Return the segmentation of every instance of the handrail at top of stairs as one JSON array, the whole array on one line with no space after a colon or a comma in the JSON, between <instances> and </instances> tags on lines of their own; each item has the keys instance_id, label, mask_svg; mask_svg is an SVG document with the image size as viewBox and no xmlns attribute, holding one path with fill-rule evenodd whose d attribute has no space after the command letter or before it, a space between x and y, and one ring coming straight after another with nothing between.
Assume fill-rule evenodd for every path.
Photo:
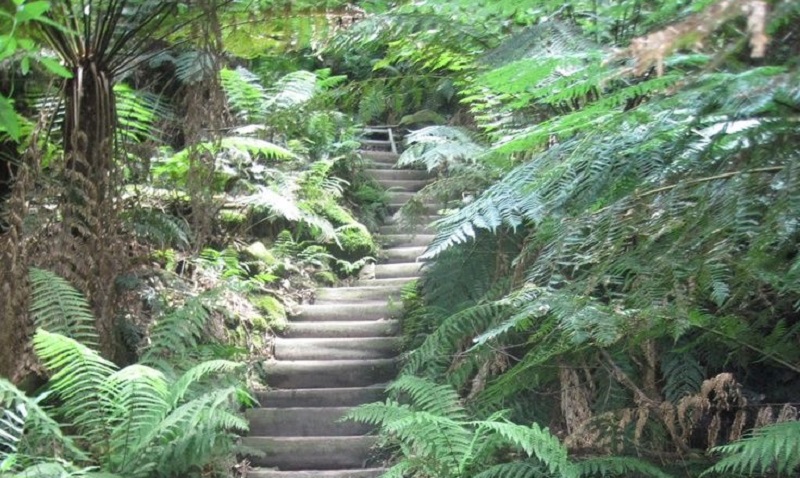
<instances>
[{"instance_id":1,"label":"handrail at top of stairs","mask_svg":"<svg viewBox=\"0 0 800 478\"><path fill-rule=\"evenodd\" d=\"M393 126L375 126L371 127L362 128L364 133L386 133L388 136L388 140L390 144L391 152L394 154L398 154L397 144L394 137Z\"/></svg>"}]
</instances>

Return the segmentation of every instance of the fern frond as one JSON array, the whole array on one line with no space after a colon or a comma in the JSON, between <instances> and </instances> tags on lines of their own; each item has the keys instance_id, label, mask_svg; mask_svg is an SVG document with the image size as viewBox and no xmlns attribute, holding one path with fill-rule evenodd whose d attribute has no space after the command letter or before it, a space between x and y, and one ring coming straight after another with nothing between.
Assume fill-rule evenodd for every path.
<instances>
[{"instance_id":1,"label":"fern frond","mask_svg":"<svg viewBox=\"0 0 800 478\"><path fill-rule=\"evenodd\" d=\"M519 462L503 463L495 465L475 475L475 478L551 478L553 475L538 463L531 463L520 461Z\"/></svg>"},{"instance_id":2,"label":"fern frond","mask_svg":"<svg viewBox=\"0 0 800 478\"><path fill-rule=\"evenodd\" d=\"M67 336L95 350L99 350L99 339L94 324L95 320L90 308L84 296L67 281L54 273L43 269L31 268L29 272L29 277L32 287L32 300L30 311L34 318L35 325L50 332Z\"/></svg>"},{"instance_id":3,"label":"fern frond","mask_svg":"<svg viewBox=\"0 0 800 478\"><path fill-rule=\"evenodd\" d=\"M576 476L574 466L569 460L566 447L560 442L558 438L551 434L547 428L543 428L535 423L528 427L508 422L488 420L474 423L493 431L502 436L505 441L515 447L523 450L531 457L536 457L550 472L559 476Z\"/></svg>"},{"instance_id":4,"label":"fern frond","mask_svg":"<svg viewBox=\"0 0 800 478\"><path fill-rule=\"evenodd\" d=\"M467 415L459 396L452 387L445 385L438 385L431 381L411 375L404 374L394 381L387 387L387 391L407 393L414 408L426 412L447 417L454 420L465 420Z\"/></svg>"},{"instance_id":5,"label":"fern frond","mask_svg":"<svg viewBox=\"0 0 800 478\"><path fill-rule=\"evenodd\" d=\"M475 164L477 159L486 152L486 148L476 143L466 131L455 127L441 126L432 126L411 132L404 140L409 145L398 160L397 167L423 165L429 171L440 169L454 171L459 169L460 163Z\"/></svg>"},{"instance_id":6,"label":"fern frond","mask_svg":"<svg viewBox=\"0 0 800 478\"><path fill-rule=\"evenodd\" d=\"M318 91L318 79L316 74L311 72L300 70L286 75L281 78L270 88L266 92L267 96L265 105L268 109L275 110L282 110L301 107L312 99Z\"/></svg>"},{"instance_id":7,"label":"fern frond","mask_svg":"<svg viewBox=\"0 0 800 478\"><path fill-rule=\"evenodd\" d=\"M242 368L245 364L224 360L210 360L199 363L185 372L171 387L169 402L174 406L181 402L191 387L204 378L209 375L221 373L232 373Z\"/></svg>"},{"instance_id":8,"label":"fern frond","mask_svg":"<svg viewBox=\"0 0 800 478\"><path fill-rule=\"evenodd\" d=\"M673 478L673 475L666 473L654 465L639 459L631 457L617 456L611 456L609 457L600 457L577 461L576 466L578 473L576 476L583 477L597 477L616 476L627 477L632 475L659 478Z\"/></svg>"},{"instance_id":9,"label":"fern frond","mask_svg":"<svg viewBox=\"0 0 800 478\"><path fill-rule=\"evenodd\" d=\"M722 454L723 458L716 464L704 472L701 476L715 475L728 476L732 473L750 475L776 473L780 476L794 476L800 469L800 421L789 421L760 428L752 431L750 435L733 443L715 448L713 451Z\"/></svg>"},{"instance_id":10,"label":"fern frond","mask_svg":"<svg viewBox=\"0 0 800 478\"><path fill-rule=\"evenodd\" d=\"M141 355L140 363L161 368L166 364L165 358L177 358L189 356L191 351L197 347L202 336L207 322L210 316L202 296L188 299L185 304L156 320L150 333L150 342ZM167 369L172 368L168 364Z\"/></svg>"},{"instance_id":11,"label":"fern frond","mask_svg":"<svg viewBox=\"0 0 800 478\"><path fill-rule=\"evenodd\" d=\"M71 338L58 334L48 332L41 328L36 331L33 340L34 350L47 369L53 372L49 385L62 402L60 409L89 442L101 446L107 440L109 415L113 410L113 404L110 399L114 392L109 386L109 379L116 370L116 366L103 358L95 351Z\"/></svg>"},{"instance_id":12,"label":"fern frond","mask_svg":"<svg viewBox=\"0 0 800 478\"><path fill-rule=\"evenodd\" d=\"M28 455L35 451L41 454L41 450L49 450L54 454L46 456L53 458L60 457L56 450L63 450L65 458L77 460L88 460L87 455L79 449L73 438L63 433L59 425L41 405L46 395L33 398L29 397L6 379L0 377L0 473L7 472L25 463Z\"/></svg>"},{"instance_id":13,"label":"fern frond","mask_svg":"<svg viewBox=\"0 0 800 478\"><path fill-rule=\"evenodd\" d=\"M479 335L492 325L502 320L508 309L508 304L491 302L484 304L479 304L456 313L446 319L423 343L420 347L410 353L408 361L404 367L404 373L411 374L421 371L424 367L426 372L432 373L441 372L449 367L454 355L465 338Z\"/></svg>"}]
</instances>

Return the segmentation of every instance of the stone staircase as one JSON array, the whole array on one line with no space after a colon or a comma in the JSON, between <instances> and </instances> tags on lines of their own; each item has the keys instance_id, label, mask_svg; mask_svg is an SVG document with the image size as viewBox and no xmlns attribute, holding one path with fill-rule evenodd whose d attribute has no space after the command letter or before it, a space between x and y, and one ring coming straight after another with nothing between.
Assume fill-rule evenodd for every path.
<instances>
[{"instance_id":1,"label":"stone staircase","mask_svg":"<svg viewBox=\"0 0 800 478\"><path fill-rule=\"evenodd\" d=\"M243 440L243 445L262 451L263 457L249 457L253 469L248 472L249 478L375 478L385 471L376 466L372 448L376 441L368 425L338 421L351 407L383 399L385 384L396 375L400 342L400 303L399 296L402 286L418 276L422 264L416 260L433 237L429 228L423 227L409 232L397 224L396 213L426 183L428 176L424 171L394 169L398 156L392 130L367 130L374 135L384 133L387 138L362 140L362 155L373 162L368 170L389 192L391 217L380 231L384 251L371 276L360 280L353 286L317 289L315 303L305 306L300 313L292 318L286 332L275 341L274 359L266 365L268 382L272 389L256 395L263 408L249 409L250 435Z\"/></svg>"}]
</instances>

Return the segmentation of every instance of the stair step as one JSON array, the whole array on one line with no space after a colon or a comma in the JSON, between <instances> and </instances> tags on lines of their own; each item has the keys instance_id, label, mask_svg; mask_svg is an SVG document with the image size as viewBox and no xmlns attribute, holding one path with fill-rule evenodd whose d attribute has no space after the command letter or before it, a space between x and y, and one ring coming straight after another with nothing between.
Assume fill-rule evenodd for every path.
<instances>
[{"instance_id":1,"label":"stair step","mask_svg":"<svg viewBox=\"0 0 800 478\"><path fill-rule=\"evenodd\" d=\"M364 171L378 180L425 180L430 178L430 174L426 171L422 170L412 170L390 169L365 169Z\"/></svg>"},{"instance_id":2,"label":"stair step","mask_svg":"<svg viewBox=\"0 0 800 478\"><path fill-rule=\"evenodd\" d=\"M375 265L375 279L387 279L410 278L414 278L419 276L421 269L424 264L420 262L418 263L413 263L381 264Z\"/></svg>"},{"instance_id":3,"label":"stair step","mask_svg":"<svg viewBox=\"0 0 800 478\"><path fill-rule=\"evenodd\" d=\"M419 203L414 206L413 211L415 213L430 215L436 215L442 210L447 208L446 204L438 203ZM387 205L388 212L393 215L399 212L402 208L408 204L408 201L404 201L390 200Z\"/></svg>"},{"instance_id":4,"label":"stair step","mask_svg":"<svg viewBox=\"0 0 800 478\"><path fill-rule=\"evenodd\" d=\"M260 408L250 409L245 412L250 424L249 436L280 437L310 437L333 436L360 436L366 434L375 427L367 424L351 421L339 421L343 416L353 408L351 407L306 407L302 408Z\"/></svg>"},{"instance_id":5,"label":"stair step","mask_svg":"<svg viewBox=\"0 0 800 478\"><path fill-rule=\"evenodd\" d=\"M416 225L400 225L397 224L393 225L389 225L379 226L378 233L382 235L409 234L433 234L437 231L430 226Z\"/></svg>"},{"instance_id":6,"label":"stair step","mask_svg":"<svg viewBox=\"0 0 800 478\"><path fill-rule=\"evenodd\" d=\"M368 169L375 170L381 170L386 171L395 170L396 163L390 162L382 162L370 161L367 165Z\"/></svg>"},{"instance_id":7,"label":"stair step","mask_svg":"<svg viewBox=\"0 0 800 478\"><path fill-rule=\"evenodd\" d=\"M358 437L246 437L242 439L243 446L261 451L264 455L260 457L256 456L249 457L250 462L256 466L274 467L283 470L325 470L348 469L363 467L369 460L372 454L371 448L377 443L377 437L371 436L362 436Z\"/></svg>"},{"instance_id":8,"label":"stair step","mask_svg":"<svg viewBox=\"0 0 800 478\"><path fill-rule=\"evenodd\" d=\"M278 360L353 360L391 358L398 354L400 347L400 337L357 337L350 338L276 338L274 345L274 357Z\"/></svg>"},{"instance_id":9,"label":"stair step","mask_svg":"<svg viewBox=\"0 0 800 478\"><path fill-rule=\"evenodd\" d=\"M384 219L384 225L411 225L409 224L426 226L443 217L440 215L434 215L414 216L407 219L403 218L401 214L394 214Z\"/></svg>"},{"instance_id":10,"label":"stair step","mask_svg":"<svg viewBox=\"0 0 800 478\"><path fill-rule=\"evenodd\" d=\"M385 263L400 263L417 262L419 257L426 251L427 247L425 246L414 246L410 247L399 247L383 250L383 258Z\"/></svg>"},{"instance_id":11,"label":"stair step","mask_svg":"<svg viewBox=\"0 0 800 478\"><path fill-rule=\"evenodd\" d=\"M283 390L273 390L257 392L256 397L262 407L279 408L308 407L351 407L383 400L385 395L385 388L382 384L377 386L342 388L307 388Z\"/></svg>"},{"instance_id":12,"label":"stair step","mask_svg":"<svg viewBox=\"0 0 800 478\"><path fill-rule=\"evenodd\" d=\"M327 388L360 387L387 382L393 378L397 370L397 361L393 359L370 359L368 360L320 360L282 361L270 360L264 366L267 377L267 385L277 388Z\"/></svg>"},{"instance_id":13,"label":"stair step","mask_svg":"<svg viewBox=\"0 0 800 478\"><path fill-rule=\"evenodd\" d=\"M415 234L393 234L383 235L379 238L385 247L403 247L428 246L437 235L431 234Z\"/></svg>"},{"instance_id":14,"label":"stair step","mask_svg":"<svg viewBox=\"0 0 800 478\"><path fill-rule=\"evenodd\" d=\"M387 139L369 139L363 138L357 141L364 146L377 147L381 147L392 148L392 142ZM367 151L361 151L366 152L372 151L371 149Z\"/></svg>"},{"instance_id":15,"label":"stair step","mask_svg":"<svg viewBox=\"0 0 800 478\"><path fill-rule=\"evenodd\" d=\"M399 321L395 320L379 320L375 321L337 321L315 322L300 322L290 323L282 335L288 338L319 338L372 337L383 337L392 336L398 334L400 329Z\"/></svg>"},{"instance_id":16,"label":"stair step","mask_svg":"<svg viewBox=\"0 0 800 478\"><path fill-rule=\"evenodd\" d=\"M332 470L324 471L320 470L304 471L280 471L264 469L257 469L249 470L247 474L248 478L377 478L384 474L387 470L383 468L371 468L368 469Z\"/></svg>"},{"instance_id":17,"label":"stair step","mask_svg":"<svg viewBox=\"0 0 800 478\"><path fill-rule=\"evenodd\" d=\"M411 200L416 194L415 192L401 191L388 191L387 196L390 204L404 204Z\"/></svg>"},{"instance_id":18,"label":"stair step","mask_svg":"<svg viewBox=\"0 0 800 478\"><path fill-rule=\"evenodd\" d=\"M363 287L346 287L320 288L316 290L315 304L319 304L345 302L351 302L359 300L386 301L394 297L398 297L402 288L395 286L385 287L381 286Z\"/></svg>"},{"instance_id":19,"label":"stair step","mask_svg":"<svg viewBox=\"0 0 800 478\"><path fill-rule=\"evenodd\" d=\"M383 180L378 180L378 183L387 190L391 190L415 192L420 190L430 183L426 180L391 180L385 179ZM375 168L379 170L383 168Z\"/></svg>"},{"instance_id":20,"label":"stair step","mask_svg":"<svg viewBox=\"0 0 800 478\"><path fill-rule=\"evenodd\" d=\"M396 306L392 307L385 301L366 301L347 303L315 304L304 305L298 315L292 316L291 320L296 321L361 321L387 319L397 316L400 312Z\"/></svg>"},{"instance_id":21,"label":"stair step","mask_svg":"<svg viewBox=\"0 0 800 478\"><path fill-rule=\"evenodd\" d=\"M370 279L365 279L357 281L357 284L362 285L391 285L404 286L410 283L419 278L418 274L417 276L403 277L376 278Z\"/></svg>"}]
</instances>

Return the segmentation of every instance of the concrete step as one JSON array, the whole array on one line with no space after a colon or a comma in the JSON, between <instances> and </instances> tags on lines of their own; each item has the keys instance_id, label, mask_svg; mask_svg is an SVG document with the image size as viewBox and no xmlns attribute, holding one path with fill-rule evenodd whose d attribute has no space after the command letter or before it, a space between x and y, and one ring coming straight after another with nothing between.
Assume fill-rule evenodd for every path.
<instances>
[{"instance_id":1,"label":"concrete step","mask_svg":"<svg viewBox=\"0 0 800 478\"><path fill-rule=\"evenodd\" d=\"M386 171L390 170L394 170L396 165L395 163L385 162L380 162L370 161L367 165L368 169L377 170L382 170Z\"/></svg>"},{"instance_id":2,"label":"concrete step","mask_svg":"<svg viewBox=\"0 0 800 478\"><path fill-rule=\"evenodd\" d=\"M447 209L447 205L437 202L421 203L414 206L413 211L415 213L430 215L435 215L440 213L443 209ZM389 214L393 215L399 212L408 202L394 200L390 200L387 205L387 210Z\"/></svg>"},{"instance_id":3,"label":"concrete step","mask_svg":"<svg viewBox=\"0 0 800 478\"><path fill-rule=\"evenodd\" d=\"M366 150L360 150L361 154L379 152L385 151L390 153L392 144L391 141L386 140L364 139L359 140L359 141L363 147L370 148Z\"/></svg>"},{"instance_id":4,"label":"concrete step","mask_svg":"<svg viewBox=\"0 0 800 478\"><path fill-rule=\"evenodd\" d=\"M404 204L413 198L416 194L415 192L401 191L388 191L387 194L388 202L391 204Z\"/></svg>"},{"instance_id":5,"label":"concrete step","mask_svg":"<svg viewBox=\"0 0 800 478\"><path fill-rule=\"evenodd\" d=\"M372 455L372 447L377 443L377 437L371 436L362 436L358 437L244 437L241 445L261 451L264 455L260 457L254 456L249 457L250 462L256 466L273 467L282 471L295 470L325 470L350 469L364 467Z\"/></svg>"},{"instance_id":6,"label":"concrete step","mask_svg":"<svg viewBox=\"0 0 800 478\"><path fill-rule=\"evenodd\" d=\"M404 286L410 283L419 278L419 276L414 276L410 277L384 278L365 279L355 282L360 285L383 285Z\"/></svg>"},{"instance_id":7,"label":"concrete step","mask_svg":"<svg viewBox=\"0 0 800 478\"><path fill-rule=\"evenodd\" d=\"M430 244L436 236L433 234L415 234L389 234L380 236L380 241L384 246L385 248L398 247L403 247L426 246Z\"/></svg>"},{"instance_id":8,"label":"concrete step","mask_svg":"<svg viewBox=\"0 0 800 478\"><path fill-rule=\"evenodd\" d=\"M400 315L400 310L396 307L390 307L386 300L382 301L364 301L348 303L314 304L303 305L301 311L298 315L292 316L291 321L361 321L387 319Z\"/></svg>"},{"instance_id":9,"label":"concrete step","mask_svg":"<svg viewBox=\"0 0 800 478\"><path fill-rule=\"evenodd\" d=\"M405 221L401 214L394 214L384 219L384 225L407 225L409 224L427 226L437 220L442 218L442 216L433 214L421 216L416 216L409 218Z\"/></svg>"},{"instance_id":10,"label":"concrete step","mask_svg":"<svg viewBox=\"0 0 800 478\"><path fill-rule=\"evenodd\" d=\"M377 478L384 474L387 470L383 468L371 468L368 469L332 470L324 471L320 470L302 471L280 471L264 469L255 469L249 470L247 474L248 478Z\"/></svg>"},{"instance_id":11,"label":"concrete step","mask_svg":"<svg viewBox=\"0 0 800 478\"><path fill-rule=\"evenodd\" d=\"M327 388L362 387L386 382L394 378L398 367L397 361L393 359L370 359L368 360L319 360L283 361L269 360L264 366L267 377L267 384L272 387L289 389L294 388Z\"/></svg>"},{"instance_id":12,"label":"concrete step","mask_svg":"<svg viewBox=\"0 0 800 478\"><path fill-rule=\"evenodd\" d=\"M382 235L409 234L433 234L437 231L430 226L418 225L401 225L395 224L393 225L389 225L379 226L378 233Z\"/></svg>"},{"instance_id":13,"label":"concrete step","mask_svg":"<svg viewBox=\"0 0 800 478\"><path fill-rule=\"evenodd\" d=\"M355 338L276 338L274 344L274 357L278 360L353 360L390 358L398 355L400 347L400 337L357 337Z\"/></svg>"},{"instance_id":14,"label":"concrete step","mask_svg":"<svg viewBox=\"0 0 800 478\"><path fill-rule=\"evenodd\" d=\"M385 180L378 180L377 182L386 189L390 190L415 192L420 190L430 183L426 180Z\"/></svg>"},{"instance_id":15,"label":"concrete step","mask_svg":"<svg viewBox=\"0 0 800 478\"><path fill-rule=\"evenodd\" d=\"M364 171L378 180L425 180L430 178L430 174L423 170L407 170L393 169L389 170L385 169L365 169Z\"/></svg>"},{"instance_id":16,"label":"concrete step","mask_svg":"<svg viewBox=\"0 0 800 478\"><path fill-rule=\"evenodd\" d=\"M374 427L370 425L351 421L339 421L343 416L353 408L351 407L306 407L302 408L260 408L250 409L245 412L250 424L249 436L282 437L310 437L333 436L360 436L369 433Z\"/></svg>"},{"instance_id":17,"label":"concrete step","mask_svg":"<svg viewBox=\"0 0 800 478\"><path fill-rule=\"evenodd\" d=\"M399 333L400 327L399 321L395 320L379 320L375 321L337 321L315 322L298 322L290 323L282 335L287 338L320 338L373 337L386 337L395 335Z\"/></svg>"},{"instance_id":18,"label":"concrete step","mask_svg":"<svg viewBox=\"0 0 800 478\"><path fill-rule=\"evenodd\" d=\"M262 391L256 393L256 397L262 407L279 408L310 407L352 407L377 401L382 401L385 397L385 388L382 384L373 386L346 388L312 388Z\"/></svg>"},{"instance_id":19,"label":"concrete step","mask_svg":"<svg viewBox=\"0 0 800 478\"><path fill-rule=\"evenodd\" d=\"M424 253L427 248L426 246L414 246L412 247L397 247L384 250L381 257L383 263L400 263L417 262L419 257Z\"/></svg>"},{"instance_id":20,"label":"concrete step","mask_svg":"<svg viewBox=\"0 0 800 478\"><path fill-rule=\"evenodd\" d=\"M423 263L417 263L380 264L375 266L375 279L387 279L410 278L415 278L419 276Z\"/></svg>"},{"instance_id":21,"label":"concrete step","mask_svg":"<svg viewBox=\"0 0 800 478\"><path fill-rule=\"evenodd\" d=\"M379 286L371 287L348 287L320 288L316 290L315 300L315 304L321 304L347 302L353 302L361 300L380 301L386 302L390 297L399 297L401 288L396 286L385 287Z\"/></svg>"}]
</instances>

